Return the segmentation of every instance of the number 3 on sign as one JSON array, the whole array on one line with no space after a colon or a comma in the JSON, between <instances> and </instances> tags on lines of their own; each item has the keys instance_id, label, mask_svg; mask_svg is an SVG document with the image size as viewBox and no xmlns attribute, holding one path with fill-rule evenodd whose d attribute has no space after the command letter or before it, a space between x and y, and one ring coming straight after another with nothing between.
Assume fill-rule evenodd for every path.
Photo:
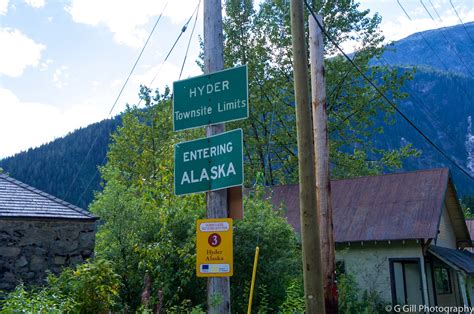
<instances>
[{"instance_id":1,"label":"number 3 on sign","mask_svg":"<svg viewBox=\"0 0 474 314\"><path fill-rule=\"evenodd\" d=\"M213 247L217 247L221 242L221 238L219 234L215 233L214 233L210 235L208 239L208 243Z\"/></svg>"},{"instance_id":2,"label":"number 3 on sign","mask_svg":"<svg viewBox=\"0 0 474 314\"><path fill-rule=\"evenodd\" d=\"M196 275L199 277L229 277L233 275L233 249L232 218L215 218L213 219L198 219L196 223Z\"/></svg>"}]
</instances>

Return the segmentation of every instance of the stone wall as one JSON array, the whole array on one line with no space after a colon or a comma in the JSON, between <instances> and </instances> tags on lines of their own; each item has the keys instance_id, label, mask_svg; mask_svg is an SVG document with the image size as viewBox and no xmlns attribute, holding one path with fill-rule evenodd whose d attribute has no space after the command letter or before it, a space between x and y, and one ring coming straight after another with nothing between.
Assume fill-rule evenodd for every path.
<instances>
[{"instance_id":1,"label":"stone wall","mask_svg":"<svg viewBox=\"0 0 474 314\"><path fill-rule=\"evenodd\" d=\"M39 284L43 283L47 275L46 271L49 270L54 273L59 273L62 267L78 264L93 256L95 241L95 233L96 229L94 221L61 220L17 218L15 219L0 219L0 290L10 291L21 281L25 283Z\"/></svg>"}]
</instances>

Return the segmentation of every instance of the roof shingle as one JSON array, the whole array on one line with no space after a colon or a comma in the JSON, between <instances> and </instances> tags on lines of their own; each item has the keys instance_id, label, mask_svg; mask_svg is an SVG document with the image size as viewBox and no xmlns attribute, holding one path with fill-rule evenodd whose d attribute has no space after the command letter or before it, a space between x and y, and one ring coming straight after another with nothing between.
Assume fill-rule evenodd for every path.
<instances>
[{"instance_id":1,"label":"roof shingle","mask_svg":"<svg viewBox=\"0 0 474 314\"><path fill-rule=\"evenodd\" d=\"M87 211L64 201L12 178L4 174L0 174L0 218L11 218L18 217L41 218L68 219L96 220L97 218Z\"/></svg>"}]
</instances>

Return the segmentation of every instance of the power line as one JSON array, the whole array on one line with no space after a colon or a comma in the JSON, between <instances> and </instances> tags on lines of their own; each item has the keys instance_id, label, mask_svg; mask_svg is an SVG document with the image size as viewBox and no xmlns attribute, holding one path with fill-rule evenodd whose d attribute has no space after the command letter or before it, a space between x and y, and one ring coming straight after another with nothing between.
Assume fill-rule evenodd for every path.
<instances>
[{"instance_id":1,"label":"power line","mask_svg":"<svg viewBox=\"0 0 474 314\"><path fill-rule=\"evenodd\" d=\"M200 3L199 1L198 5L183 27L182 27L181 31L175 41L170 50L166 56L160 67L155 75L151 81L149 85L150 87L160 72L164 64L168 59L171 54L177 43L180 39L181 37L187 29L188 26L191 20L195 13L197 16L199 5L200 7Z\"/></svg>"},{"instance_id":2,"label":"power line","mask_svg":"<svg viewBox=\"0 0 474 314\"><path fill-rule=\"evenodd\" d=\"M428 108L428 106L425 101L424 101L422 96L419 96L416 94L417 90L413 88L411 89L412 91L409 96L412 96L412 100L418 104L418 108ZM431 110L422 110L424 114L430 117L432 121L437 121L438 119L432 112ZM391 69L393 69L394 65L393 67L386 59L383 55L381 57L385 64L385 65ZM434 129L435 125L432 124L431 125Z\"/></svg>"},{"instance_id":3,"label":"power line","mask_svg":"<svg viewBox=\"0 0 474 314\"><path fill-rule=\"evenodd\" d=\"M466 27L465 24L458 13L452 2L452 0L450 0L451 7L452 7L455 13L462 25L466 33L473 44L474 44L474 40L471 36Z\"/></svg>"},{"instance_id":4,"label":"power line","mask_svg":"<svg viewBox=\"0 0 474 314\"><path fill-rule=\"evenodd\" d=\"M400 116L405 120L433 147L443 156L454 166L471 179L474 179L474 177L447 154L426 135L413 122L385 95L366 75L350 58L327 32L325 28L320 24L313 10L306 0L304 0L306 6L309 11L323 33L343 55L352 65L359 73L377 92Z\"/></svg>"},{"instance_id":5,"label":"power line","mask_svg":"<svg viewBox=\"0 0 474 314\"><path fill-rule=\"evenodd\" d=\"M147 46L149 41L161 19L165 9L166 9L168 2L166 2L152 29L139 54L127 77L118 94L107 116L110 117L128 82L140 59L144 51ZM89 156L96 143L97 143L98 137L96 136L81 164L66 192L64 198L67 198L71 190L84 166L85 162Z\"/></svg>"},{"instance_id":6,"label":"power line","mask_svg":"<svg viewBox=\"0 0 474 314\"><path fill-rule=\"evenodd\" d=\"M181 79L181 78L186 61L188 54L191 41L192 38L194 33L197 22L198 14L196 14L193 26L189 39L186 50L182 65L180 72L179 78L177 79ZM197 11L198 11L200 6L201 0L200 0L198 4Z\"/></svg>"},{"instance_id":7,"label":"power line","mask_svg":"<svg viewBox=\"0 0 474 314\"><path fill-rule=\"evenodd\" d=\"M164 63L166 62L176 46L177 42L178 42L182 35L186 30L189 23L194 15L196 14L196 18L197 20L197 15L198 9L200 5L201 0L200 0L198 5L190 17L182 28L177 38L167 54L158 71L150 83L150 86L156 78L160 71ZM98 172L97 170L89 181L88 183L78 199L76 203L78 204L82 199L94 180L96 179ZM103 159L101 165L105 164L107 158L107 154ZM142 98L140 98L138 103L137 106L139 106L142 100Z\"/></svg>"},{"instance_id":8,"label":"power line","mask_svg":"<svg viewBox=\"0 0 474 314\"><path fill-rule=\"evenodd\" d=\"M425 5L422 0L420 0L420 2L425 10L433 21L434 21L436 25L440 30L441 33L445 40L452 49L459 60L464 66L471 76L472 77L474 77L474 76L469 67L465 62L464 60L457 49L452 43L446 36L442 27L440 27ZM442 22L442 19L438 12L431 2L431 0L429 1L431 5L439 20Z\"/></svg>"},{"instance_id":9,"label":"power line","mask_svg":"<svg viewBox=\"0 0 474 314\"><path fill-rule=\"evenodd\" d=\"M419 34L428 47L438 59L443 66L446 72L450 72L449 68L443 60L439 55L438 53L432 46L425 37L423 33L418 30L418 28L416 28ZM413 22L413 20L400 2L400 0L397 0L397 2L400 7L410 21ZM473 98L470 92L468 92L465 88L460 86L461 89L466 96L467 97L473 99Z\"/></svg>"},{"instance_id":10,"label":"power line","mask_svg":"<svg viewBox=\"0 0 474 314\"><path fill-rule=\"evenodd\" d=\"M158 75L161 71L164 65L173 51L177 44L180 39L187 29L188 26L193 16L196 14L196 19L198 14L198 10L201 1L199 1L199 2L192 14L187 21L183 26L181 30L173 44L157 71L153 78L150 82L148 86L152 87L151 86L154 82ZM142 99L140 98L138 103L137 106L140 106Z\"/></svg>"}]
</instances>

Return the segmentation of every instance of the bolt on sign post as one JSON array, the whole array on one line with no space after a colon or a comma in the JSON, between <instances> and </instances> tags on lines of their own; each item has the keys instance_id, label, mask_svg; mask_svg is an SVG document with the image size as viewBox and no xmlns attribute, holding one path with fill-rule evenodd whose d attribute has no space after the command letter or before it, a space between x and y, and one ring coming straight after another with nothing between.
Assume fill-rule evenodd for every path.
<instances>
[{"instance_id":1,"label":"bolt on sign post","mask_svg":"<svg viewBox=\"0 0 474 314\"><path fill-rule=\"evenodd\" d=\"M197 251L196 260L196 273L198 277L227 277L233 275L233 238L232 219L228 218L219 218L215 219L203 219L197 220L196 231L196 247Z\"/></svg>"},{"instance_id":2,"label":"bolt on sign post","mask_svg":"<svg viewBox=\"0 0 474 314\"><path fill-rule=\"evenodd\" d=\"M243 137L242 129L237 129L213 136L180 143L175 145L175 173L174 178L175 194L180 195L217 190L240 185L243 183Z\"/></svg>"},{"instance_id":3,"label":"bolt on sign post","mask_svg":"<svg viewBox=\"0 0 474 314\"><path fill-rule=\"evenodd\" d=\"M179 81L173 82L173 125L175 131L189 129L198 127L243 119L247 118L249 114L248 99L248 81L247 66L244 65Z\"/></svg>"}]
</instances>

